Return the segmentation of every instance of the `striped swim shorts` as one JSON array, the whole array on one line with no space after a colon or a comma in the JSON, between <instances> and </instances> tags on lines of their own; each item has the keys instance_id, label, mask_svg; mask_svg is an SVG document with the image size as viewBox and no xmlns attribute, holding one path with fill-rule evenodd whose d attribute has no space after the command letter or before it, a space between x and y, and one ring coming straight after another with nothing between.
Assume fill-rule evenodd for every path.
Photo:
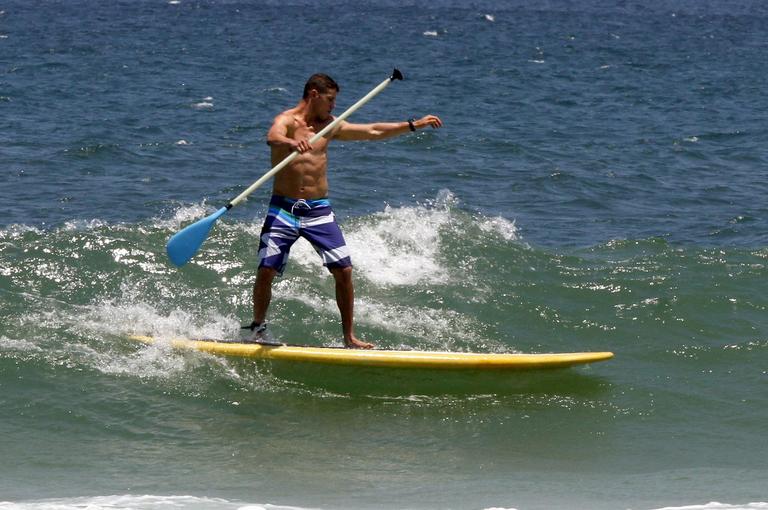
<instances>
[{"instance_id":1,"label":"striped swim shorts","mask_svg":"<svg viewBox=\"0 0 768 510\"><path fill-rule=\"evenodd\" d=\"M269 209L261 232L258 255L260 267L274 268L281 276L286 266L290 249L299 237L306 238L323 260L323 265L329 269L352 266L348 248L341 231L335 219L335 215L327 198L306 200L273 195L270 201Z\"/></svg>"}]
</instances>

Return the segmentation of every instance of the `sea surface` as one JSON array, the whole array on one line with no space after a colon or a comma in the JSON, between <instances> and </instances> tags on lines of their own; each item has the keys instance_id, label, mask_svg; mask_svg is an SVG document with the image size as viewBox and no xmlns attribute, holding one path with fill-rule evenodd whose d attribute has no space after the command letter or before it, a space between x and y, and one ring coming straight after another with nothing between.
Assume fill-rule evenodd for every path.
<instances>
[{"instance_id":1,"label":"sea surface","mask_svg":"<svg viewBox=\"0 0 768 510\"><path fill-rule=\"evenodd\" d=\"M0 510L97 509L414 509L737 510L768 507L768 3L748 0L409 1L3 0L0 11ZM258 236L270 193L267 185L219 220L197 256L181 269L167 261L164 244L173 233L225 205L270 168L265 135L275 115L296 104L309 74L327 72L341 84L337 114L389 76L395 66L405 74L349 119L354 122L399 121L436 113L445 126L378 142L334 142L330 150L330 194L355 263L357 332L380 347L488 352L614 351L613 361L560 371L493 376L289 366L174 351L165 342L149 347L130 340L129 335L235 337L249 320ZM285 342L341 345L332 280L309 245L297 243L285 276L275 284L269 328Z\"/></svg>"}]
</instances>

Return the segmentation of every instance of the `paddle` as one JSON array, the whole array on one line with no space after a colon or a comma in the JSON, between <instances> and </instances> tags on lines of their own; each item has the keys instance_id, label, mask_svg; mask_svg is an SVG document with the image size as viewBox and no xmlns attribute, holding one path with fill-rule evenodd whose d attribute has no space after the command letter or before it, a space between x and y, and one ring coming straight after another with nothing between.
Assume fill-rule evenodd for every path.
<instances>
[{"instance_id":1,"label":"paddle","mask_svg":"<svg viewBox=\"0 0 768 510\"><path fill-rule=\"evenodd\" d=\"M216 220L230 209L246 199L249 195L286 166L299 155L299 151L294 151L261 177L224 207L212 214L186 227L172 236L169 240L166 247L168 257L177 267L185 264L193 257L207 237ZM315 143L380 92L390 83L395 80L403 80L403 75L398 69L394 69L392 75L351 106L334 120L309 140L310 144Z\"/></svg>"}]
</instances>

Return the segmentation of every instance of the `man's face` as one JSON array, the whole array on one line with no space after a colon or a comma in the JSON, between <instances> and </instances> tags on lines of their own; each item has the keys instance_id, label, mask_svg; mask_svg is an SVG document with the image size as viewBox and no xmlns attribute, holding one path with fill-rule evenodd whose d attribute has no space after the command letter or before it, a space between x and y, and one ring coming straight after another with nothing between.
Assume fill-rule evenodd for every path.
<instances>
[{"instance_id":1,"label":"man's face","mask_svg":"<svg viewBox=\"0 0 768 510\"><path fill-rule=\"evenodd\" d=\"M313 89L312 99L313 97L313 107L316 114L321 120L325 120L330 117L332 112L335 107L337 92L336 90L330 90L324 93L320 93Z\"/></svg>"}]
</instances>

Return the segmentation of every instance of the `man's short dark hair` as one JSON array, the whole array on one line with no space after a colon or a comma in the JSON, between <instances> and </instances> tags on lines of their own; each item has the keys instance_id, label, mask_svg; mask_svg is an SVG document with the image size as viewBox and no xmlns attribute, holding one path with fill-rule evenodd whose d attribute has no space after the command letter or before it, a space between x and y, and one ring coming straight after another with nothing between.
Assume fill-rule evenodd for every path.
<instances>
[{"instance_id":1,"label":"man's short dark hair","mask_svg":"<svg viewBox=\"0 0 768 510\"><path fill-rule=\"evenodd\" d=\"M309 96L309 91L313 89L317 90L321 95L333 89L339 92L340 88L336 82L329 76L321 73L318 73L311 76L306 83L303 92L303 99L307 99Z\"/></svg>"}]
</instances>

